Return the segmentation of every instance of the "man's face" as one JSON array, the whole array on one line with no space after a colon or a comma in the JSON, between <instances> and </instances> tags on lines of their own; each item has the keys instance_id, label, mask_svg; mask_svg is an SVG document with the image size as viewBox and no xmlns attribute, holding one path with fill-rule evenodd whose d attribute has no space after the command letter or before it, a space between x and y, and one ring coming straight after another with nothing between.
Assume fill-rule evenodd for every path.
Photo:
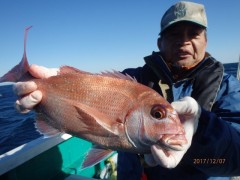
<instances>
[{"instance_id":1,"label":"man's face","mask_svg":"<svg viewBox=\"0 0 240 180\"><path fill-rule=\"evenodd\" d=\"M202 27L193 23L187 22L180 22L170 27L164 32L159 40L158 45L165 60L168 64L182 68L188 68L186 69L193 67L203 60L205 55L207 43L206 34L205 29Z\"/></svg>"}]
</instances>

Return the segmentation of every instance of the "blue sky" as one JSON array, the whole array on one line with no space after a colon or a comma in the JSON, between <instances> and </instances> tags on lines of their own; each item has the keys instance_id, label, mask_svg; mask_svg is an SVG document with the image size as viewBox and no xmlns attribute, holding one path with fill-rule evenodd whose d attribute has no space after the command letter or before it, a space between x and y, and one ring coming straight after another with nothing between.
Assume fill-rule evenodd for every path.
<instances>
[{"instance_id":1,"label":"blue sky","mask_svg":"<svg viewBox=\"0 0 240 180\"><path fill-rule=\"evenodd\" d=\"M49 67L58 67L62 65L69 65L86 71L97 72L114 69L119 70L129 67L135 67L144 65L143 57L157 50L156 42L160 28L160 20L166 9L178 1L170 0L99 0L0 0L0 21L1 25L0 32L0 76L1 76L20 61L23 53L23 40L24 28L30 25L34 26L29 33L27 45L27 55L30 64L37 64ZM236 0L195 0L194 2L204 3L208 17L208 45L207 49L215 58L224 63L237 62L240 54L240 1Z\"/></svg>"}]
</instances>

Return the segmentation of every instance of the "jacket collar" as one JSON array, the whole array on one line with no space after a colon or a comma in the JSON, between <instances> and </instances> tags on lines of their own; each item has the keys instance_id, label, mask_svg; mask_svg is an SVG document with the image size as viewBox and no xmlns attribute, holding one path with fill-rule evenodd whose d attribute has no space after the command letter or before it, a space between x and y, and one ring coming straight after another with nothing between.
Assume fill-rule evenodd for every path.
<instances>
[{"instance_id":1,"label":"jacket collar","mask_svg":"<svg viewBox=\"0 0 240 180\"><path fill-rule=\"evenodd\" d=\"M206 58L193 68L185 71L183 70L178 70L184 72L181 74L174 74L172 69L171 71L170 69L164 60L161 54L161 52L153 52L152 55L145 57L144 59L147 65L151 66L152 70L158 75L160 72L162 78L163 74L167 80L173 83L177 83L176 82L194 78L197 74L205 68L214 63L214 59L207 53L209 56L206 57Z\"/></svg>"}]
</instances>

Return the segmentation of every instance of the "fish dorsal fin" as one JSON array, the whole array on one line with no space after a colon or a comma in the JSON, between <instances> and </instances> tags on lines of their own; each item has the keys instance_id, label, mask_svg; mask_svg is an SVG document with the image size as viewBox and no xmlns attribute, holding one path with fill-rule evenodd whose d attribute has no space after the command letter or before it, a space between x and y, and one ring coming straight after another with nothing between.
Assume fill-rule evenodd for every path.
<instances>
[{"instance_id":1,"label":"fish dorsal fin","mask_svg":"<svg viewBox=\"0 0 240 180\"><path fill-rule=\"evenodd\" d=\"M127 80L135 82L137 82L136 78L134 77L129 76L131 75L121 73L115 70L111 71L106 71L99 73L95 74L98 75L105 76L115 78ZM80 70L76 68L69 66L62 66L61 68L60 66L60 71L59 75L67 74L72 73L78 73L82 74L93 75L92 73Z\"/></svg>"},{"instance_id":2,"label":"fish dorsal fin","mask_svg":"<svg viewBox=\"0 0 240 180\"><path fill-rule=\"evenodd\" d=\"M111 77L116 78L123 79L135 82L137 82L136 78L134 77L129 76L131 75L120 73L119 71L113 70L112 72L110 71L105 71L100 73L99 75Z\"/></svg>"},{"instance_id":3,"label":"fish dorsal fin","mask_svg":"<svg viewBox=\"0 0 240 180\"><path fill-rule=\"evenodd\" d=\"M85 168L93 166L105 159L112 155L115 152L109 149L105 149L99 146L95 145L93 145L91 149L90 149L85 157L85 158L81 167L81 169L85 169Z\"/></svg>"},{"instance_id":4,"label":"fish dorsal fin","mask_svg":"<svg viewBox=\"0 0 240 180\"><path fill-rule=\"evenodd\" d=\"M60 70L59 75L73 73L90 74L91 74L91 73L83 71L73 67L69 66L63 66L59 68L61 69Z\"/></svg>"},{"instance_id":5,"label":"fish dorsal fin","mask_svg":"<svg viewBox=\"0 0 240 180\"><path fill-rule=\"evenodd\" d=\"M79 117L80 117L83 119L91 119L92 121L96 121L101 127L115 135L118 135L124 131L124 126L119 119L112 119L103 113L102 113L96 109L81 103L71 102L75 107L78 113Z\"/></svg>"},{"instance_id":6,"label":"fish dorsal fin","mask_svg":"<svg viewBox=\"0 0 240 180\"><path fill-rule=\"evenodd\" d=\"M50 137L55 136L60 134L62 133L58 130L54 128L45 122L40 114L37 114L36 118L35 127L39 133L44 135L44 137Z\"/></svg>"}]
</instances>

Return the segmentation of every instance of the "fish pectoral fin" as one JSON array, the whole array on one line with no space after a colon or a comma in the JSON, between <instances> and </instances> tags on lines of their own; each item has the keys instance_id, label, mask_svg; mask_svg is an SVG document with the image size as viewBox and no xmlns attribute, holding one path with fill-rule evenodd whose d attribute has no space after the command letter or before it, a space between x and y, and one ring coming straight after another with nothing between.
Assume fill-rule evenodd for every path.
<instances>
[{"instance_id":1,"label":"fish pectoral fin","mask_svg":"<svg viewBox=\"0 0 240 180\"><path fill-rule=\"evenodd\" d=\"M44 121L43 117L39 114L37 114L36 118L35 127L39 133L44 135L44 137L50 137L55 136L60 134L61 132L53 127L46 123L46 121Z\"/></svg>"},{"instance_id":2,"label":"fish pectoral fin","mask_svg":"<svg viewBox=\"0 0 240 180\"><path fill-rule=\"evenodd\" d=\"M89 119L91 119L90 118L94 120L102 127L107 130L116 135L119 135L121 130L122 132L123 130L123 124L122 124L116 120L116 121L112 119L103 113L102 113L96 109L80 103L76 103L75 106L78 112L80 117L84 119L84 118Z\"/></svg>"},{"instance_id":3,"label":"fish pectoral fin","mask_svg":"<svg viewBox=\"0 0 240 180\"><path fill-rule=\"evenodd\" d=\"M81 169L87 168L95 165L105 159L112 155L115 152L109 149L105 149L99 146L95 145L92 145L94 146L90 149L85 157L85 158L82 164Z\"/></svg>"}]
</instances>

